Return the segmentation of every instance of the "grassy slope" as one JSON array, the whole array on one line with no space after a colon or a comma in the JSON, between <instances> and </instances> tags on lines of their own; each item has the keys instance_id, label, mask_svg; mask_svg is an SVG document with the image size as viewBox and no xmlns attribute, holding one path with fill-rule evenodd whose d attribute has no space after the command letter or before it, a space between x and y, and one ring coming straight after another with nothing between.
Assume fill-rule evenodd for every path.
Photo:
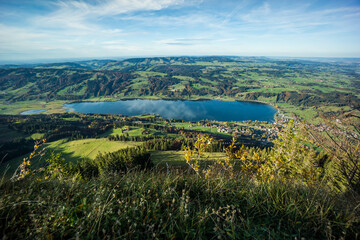
<instances>
[{"instance_id":1,"label":"grassy slope","mask_svg":"<svg viewBox=\"0 0 360 240\"><path fill-rule=\"evenodd\" d=\"M342 198L333 196L326 191L291 183L272 182L267 184L255 184L250 181L236 181L224 179L215 179L205 180L195 175L151 172L132 172L125 175L85 181L36 180L31 178L27 180L0 186L0 223L2 227L0 233L10 239L41 238L54 239L79 237L81 239L355 239L360 230L354 212L338 211L345 206L350 207Z\"/></svg>"},{"instance_id":2,"label":"grassy slope","mask_svg":"<svg viewBox=\"0 0 360 240\"><path fill-rule=\"evenodd\" d=\"M137 146L141 144L141 143L132 142L128 142L110 141L106 138L102 138L98 139L88 139L69 141L63 140L59 140L48 144L47 148L56 152L60 152L68 161L73 161L84 158L94 159L100 153L113 152L124 148Z\"/></svg>"},{"instance_id":3,"label":"grassy slope","mask_svg":"<svg viewBox=\"0 0 360 240\"><path fill-rule=\"evenodd\" d=\"M129 130L124 130L124 128L120 129L121 128L113 129L112 129L102 135L102 136L106 137L107 136L112 136L128 134L130 137L133 136L142 136L142 132L146 129L132 126L127 128L129 128ZM152 137L161 137L159 136L166 137L170 137L168 136L172 134L167 134L163 132L153 129L149 129L147 130L148 134L145 136Z\"/></svg>"},{"instance_id":4,"label":"grassy slope","mask_svg":"<svg viewBox=\"0 0 360 240\"><path fill-rule=\"evenodd\" d=\"M71 162L76 162L83 159L93 159L100 153L113 152L124 148L137 146L142 143L136 142L128 142L110 141L106 138L101 138L99 139L88 139L69 141L67 139L63 139L53 142L45 144L48 155L52 150L56 153L60 153L62 157L66 159L66 161ZM17 168L22 162L24 157L28 157L29 154L13 159L5 164L0 164L0 175L6 173L8 176L13 174ZM36 159L32 160L33 167L38 168L44 164L44 160L39 161Z\"/></svg>"},{"instance_id":5,"label":"grassy slope","mask_svg":"<svg viewBox=\"0 0 360 240\"><path fill-rule=\"evenodd\" d=\"M151 159L156 167L166 167L166 163L167 164L171 167L179 167L184 168L188 167L187 163L185 161L184 156L184 152L182 151L153 151L151 154ZM226 156L225 153L219 152L215 152L211 153L205 153L202 161L207 162L212 162L218 160L224 160Z\"/></svg>"}]
</instances>

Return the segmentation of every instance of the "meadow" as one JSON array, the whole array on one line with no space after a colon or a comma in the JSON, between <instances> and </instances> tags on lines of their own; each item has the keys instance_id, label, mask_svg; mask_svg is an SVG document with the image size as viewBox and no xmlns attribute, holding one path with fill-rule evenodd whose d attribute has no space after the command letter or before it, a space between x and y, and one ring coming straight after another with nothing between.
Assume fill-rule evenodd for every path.
<instances>
[{"instance_id":1,"label":"meadow","mask_svg":"<svg viewBox=\"0 0 360 240\"><path fill-rule=\"evenodd\" d=\"M15 184L1 186L1 215L2 235L11 238L77 238L100 239L107 238L144 239L210 239L214 238L225 239L243 239L247 238L262 239L337 239L342 237L348 239L357 239L359 226L354 213L340 210L349 202L338 196L333 195L316 187L301 187L295 183L274 182L266 184L256 184L250 181L231 181L224 179L205 180L193 175L182 174L177 172L168 174L160 172L131 172L124 175L91 180L87 182L79 181L62 181L56 180L38 181L29 179Z\"/></svg>"}]
</instances>

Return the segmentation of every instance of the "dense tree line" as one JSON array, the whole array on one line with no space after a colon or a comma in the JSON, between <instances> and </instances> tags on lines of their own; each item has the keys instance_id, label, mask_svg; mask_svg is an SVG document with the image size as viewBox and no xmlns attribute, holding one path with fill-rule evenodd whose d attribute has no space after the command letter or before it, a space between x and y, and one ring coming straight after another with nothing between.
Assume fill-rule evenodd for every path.
<instances>
[{"instance_id":1,"label":"dense tree line","mask_svg":"<svg viewBox=\"0 0 360 240\"><path fill-rule=\"evenodd\" d=\"M153 68L153 72L154 71L162 73L166 73L169 77L182 75L180 76L186 76L190 77L197 78L201 77L202 73L202 69L204 69L204 66L194 65L161 65Z\"/></svg>"},{"instance_id":2,"label":"dense tree line","mask_svg":"<svg viewBox=\"0 0 360 240\"><path fill-rule=\"evenodd\" d=\"M130 170L135 169L140 169L151 168L152 164L150 160L150 154L145 148L141 147L122 149L118 151L110 153L103 154L99 154L94 160L86 160L82 161L75 165L72 169L73 172L79 172L83 178L89 178L96 177L100 175L105 175L119 173L125 173Z\"/></svg>"},{"instance_id":3,"label":"dense tree line","mask_svg":"<svg viewBox=\"0 0 360 240\"><path fill-rule=\"evenodd\" d=\"M143 136L128 136L128 134L118 135L112 135L108 136L108 140L113 141L127 141L144 142L143 146L147 149L150 150L166 151L171 150L182 150L186 146L192 147L196 140L196 136L199 134L195 132L187 135L193 137L189 138L176 138L178 139L171 138L151 136L141 135ZM225 146L229 145L229 140L221 141L214 141L209 149L206 150L209 152L222 152Z\"/></svg>"},{"instance_id":4,"label":"dense tree line","mask_svg":"<svg viewBox=\"0 0 360 240\"><path fill-rule=\"evenodd\" d=\"M34 146L34 140L31 139L19 138L11 141L0 144L0 164L6 163L8 161L14 158L25 155L25 154L29 153L33 150Z\"/></svg>"}]
</instances>

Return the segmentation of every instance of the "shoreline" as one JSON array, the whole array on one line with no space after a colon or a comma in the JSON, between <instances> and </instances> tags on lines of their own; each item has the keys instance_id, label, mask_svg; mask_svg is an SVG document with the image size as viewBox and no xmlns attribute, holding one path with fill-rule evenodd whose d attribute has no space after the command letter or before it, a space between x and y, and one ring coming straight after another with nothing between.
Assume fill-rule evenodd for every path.
<instances>
[{"instance_id":1,"label":"shoreline","mask_svg":"<svg viewBox=\"0 0 360 240\"><path fill-rule=\"evenodd\" d=\"M156 100L175 101L191 101L195 102L200 101L213 101L234 102L238 102L268 105L276 110L275 116L281 112L278 106L271 102L268 102L256 100L249 100L230 98L226 98L212 97L214 98L204 97L205 98L198 97L189 99L179 98L169 98L153 97L129 97L119 98L105 97L89 99L77 100L59 100L51 101L46 103L42 102L43 103L39 102L39 107L37 108L33 105L27 109L27 107L19 109L21 111L15 111L18 113L10 113L4 115L22 115L26 112L30 111L45 110L34 114L49 114L69 112L65 106L66 104L81 103L111 102L133 100L153 100L158 101ZM53 106L55 103L56 107ZM46 106L48 104L51 106ZM21 102L22 104L25 102Z\"/></svg>"},{"instance_id":2,"label":"shoreline","mask_svg":"<svg viewBox=\"0 0 360 240\"><path fill-rule=\"evenodd\" d=\"M137 100L154 100L179 101L215 101L234 102L245 102L269 105L277 109L273 104L268 102L256 100L247 100L237 99L233 98L225 99L199 98L190 99L178 98L163 98L159 97L159 98L139 97L126 97L128 98L123 98L115 99L111 98L99 99L91 99L77 100L66 102L62 105L69 104L77 103L92 102L114 102L118 101Z\"/></svg>"},{"instance_id":3,"label":"shoreline","mask_svg":"<svg viewBox=\"0 0 360 240\"><path fill-rule=\"evenodd\" d=\"M123 98L121 99L107 99L107 101L102 101L99 99L86 100L82 101L73 101L69 103L65 103L62 108L66 110L66 112L91 113L114 114L122 114L131 116L135 116L139 114L144 114L155 113L165 116L169 114L162 111L158 112L149 106L137 113L131 113L132 106L141 105L147 106L147 104L160 106L164 103L167 107L169 103L176 108L177 104L184 104L191 108L191 106L197 102L209 102L204 105L200 104L203 108L209 104L209 106L217 106L219 112L223 107L221 106L233 106L237 109L229 110L225 115L229 114L233 111L237 112L235 115L239 117L239 113L242 112L239 120L233 120L236 121L244 121L248 120L255 121L263 121L259 116L254 118L253 114L267 116L266 112L271 111L272 116L272 120L264 120L270 122L275 122L276 117L280 110L271 104L264 103L266 102L227 99L225 100L216 100L205 98L191 100L185 99L150 98ZM119 106L127 106L122 111L108 110L106 103L119 103ZM209 114L215 116L218 114L211 113L213 107L211 107L202 114L204 118ZM261 112L254 113L258 111L256 105L262 109ZM183 119L177 112L177 119ZM231 121L229 120L218 120L221 121ZM113 109L116 105L111 105ZM223 116L220 112L218 116ZM90 103L97 104L101 105L93 105ZM102 110L97 109L101 106ZM129 101L129 104L124 102ZM230 103L226 105L222 104ZM233 103L239 103L234 105ZM197 104L193 106L199 106ZM237 108L238 105L241 108ZM170 107L171 110L174 107ZM199 119L194 121L200 121ZM154 102L158 101L158 103ZM146 108L150 107L150 109ZM209 111L209 113L205 113Z\"/></svg>"}]
</instances>

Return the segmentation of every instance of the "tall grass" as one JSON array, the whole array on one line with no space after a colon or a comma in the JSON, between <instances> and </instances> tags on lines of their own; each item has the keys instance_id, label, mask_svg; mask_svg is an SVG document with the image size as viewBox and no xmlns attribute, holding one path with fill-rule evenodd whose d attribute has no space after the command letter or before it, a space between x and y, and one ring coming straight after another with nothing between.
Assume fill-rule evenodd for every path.
<instances>
[{"instance_id":1,"label":"tall grass","mask_svg":"<svg viewBox=\"0 0 360 240\"><path fill-rule=\"evenodd\" d=\"M62 238L109 239L236 239L341 239L356 239L360 231L359 222L359 211L349 207L348 198L333 195L319 187L311 187L289 182L276 181L259 184L249 181L224 178L204 179L192 174L135 171L120 175L103 177L87 181L61 180L40 180L34 175L19 181L1 185L0 210L0 234L8 239L25 239L42 238L57 239Z\"/></svg>"}]
</instances>

